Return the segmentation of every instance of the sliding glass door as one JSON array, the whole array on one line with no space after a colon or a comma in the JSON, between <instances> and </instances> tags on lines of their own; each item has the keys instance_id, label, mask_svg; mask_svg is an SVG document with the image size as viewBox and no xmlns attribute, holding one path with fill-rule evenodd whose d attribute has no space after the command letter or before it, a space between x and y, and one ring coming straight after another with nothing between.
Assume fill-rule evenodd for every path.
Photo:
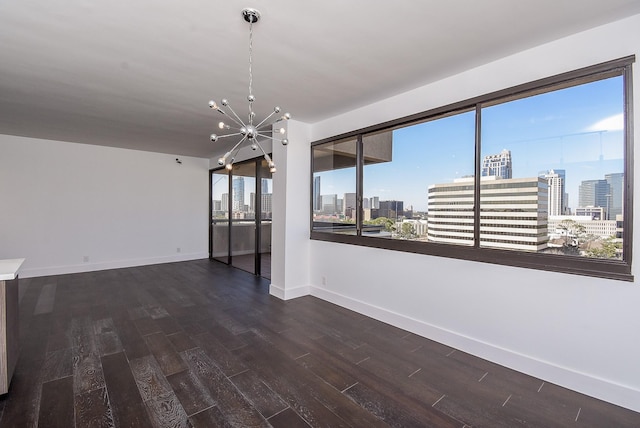
<instances>
[{"instance_id":1,"label":"sliding glass door","mask_svg":"<svg viewBox=\"0 0 640 428\"><path fill-rule=\"evenodd\" d=\"M271 224L271 175L268 167L262 158L234 164L231 172L223 168L211 171L211 205L210 252L211 258L255 274L270 278Z\"/></svg>"}]
</instances>

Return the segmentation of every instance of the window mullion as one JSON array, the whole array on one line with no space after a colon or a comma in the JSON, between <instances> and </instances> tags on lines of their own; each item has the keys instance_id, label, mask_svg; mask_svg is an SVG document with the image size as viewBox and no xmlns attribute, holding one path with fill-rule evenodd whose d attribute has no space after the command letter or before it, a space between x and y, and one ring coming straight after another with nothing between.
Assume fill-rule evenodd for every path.
<instances>
[{"instance_id":1,"label":"window mullion","mask_svg":"<svg viewBox=\"0 0 640 428\"><path fill-rule=\"evenodd\" d=\"M481 105L476 103L475 112L475 151L474 194L474 247L479 249L480 243L480 208L481 170Z\"/></svg>"},{"instance_id":2,"label":"window mullion","mask_svg":"<svg viewBox=\"0 0 640 428\"><path fill-rule=\"evenodd\" d=\"M363 178L364 156L363 139L361 134L357 135L356 152L356 232L357 236L362 236L363 207Z\"/></svg>"}]
</instances>

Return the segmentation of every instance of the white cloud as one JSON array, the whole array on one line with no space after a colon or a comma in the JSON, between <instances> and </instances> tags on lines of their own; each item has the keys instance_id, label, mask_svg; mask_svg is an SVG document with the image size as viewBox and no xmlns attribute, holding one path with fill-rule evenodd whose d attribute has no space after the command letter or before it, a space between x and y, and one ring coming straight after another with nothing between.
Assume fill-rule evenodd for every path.
<instances>
[{"instance_id":1,"label":"white cloud","mask_svg":"<svg viewBox=\"0 0 640 428\"><path fill-rule=\"evenodd\" d=\"M624 129L624 125L623 114L621 113L616 115L608 117L604 119L599 121L587 128L587 131L593 132L606 131L620 131Z\"/></svg>"}]
</instances>

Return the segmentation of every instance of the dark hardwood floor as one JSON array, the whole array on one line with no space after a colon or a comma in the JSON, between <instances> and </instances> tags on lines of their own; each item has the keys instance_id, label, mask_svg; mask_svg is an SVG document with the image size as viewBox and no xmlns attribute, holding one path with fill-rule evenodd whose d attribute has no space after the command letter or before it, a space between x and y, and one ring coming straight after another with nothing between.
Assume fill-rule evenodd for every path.
<instances>
[{"instance_id":1,"label":"dark hardwood floor","mask_svg":"<svg viewBox=\"0 0 640 428\"><path fill-rule=\"evenodd\" d=\"M0 427L268 427L456 427L475 426L498 427L640 427L640 414L559 387L472 356L309 296L285 302L268 295L268 281L211 260L198 261L21 280L21 354L9 393L0 398Z\"/></svg>"}]
</instances>

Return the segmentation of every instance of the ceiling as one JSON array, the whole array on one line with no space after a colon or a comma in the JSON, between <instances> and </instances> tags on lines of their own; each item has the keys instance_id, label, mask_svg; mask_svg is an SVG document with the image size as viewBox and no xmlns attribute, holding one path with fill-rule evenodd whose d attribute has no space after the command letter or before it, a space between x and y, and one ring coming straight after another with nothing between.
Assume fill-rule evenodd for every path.
<instances>
[{"instance_id":1,"label":"ceiling","mask_svg":"<svg viewBox=\"0 0 640 428\"><path fill-rule=\"evenodd\" d=\"M114 0L110 1L80 0L0 0L0 134L110 146L190 156L210 157L227 149L220 141L214 145L208 138L219 118L208 107L208 100L227 98L239 113L246 112L248 88L248 26L240 12L247 6L260 10L263 18L253 26L253 91L256 98L254 106L259 120L277 105L301 122L313 123L528 48L576 32L640 13L640 0L421 0L370 1L230 0Z\"/></svg>"}]
</instances>

